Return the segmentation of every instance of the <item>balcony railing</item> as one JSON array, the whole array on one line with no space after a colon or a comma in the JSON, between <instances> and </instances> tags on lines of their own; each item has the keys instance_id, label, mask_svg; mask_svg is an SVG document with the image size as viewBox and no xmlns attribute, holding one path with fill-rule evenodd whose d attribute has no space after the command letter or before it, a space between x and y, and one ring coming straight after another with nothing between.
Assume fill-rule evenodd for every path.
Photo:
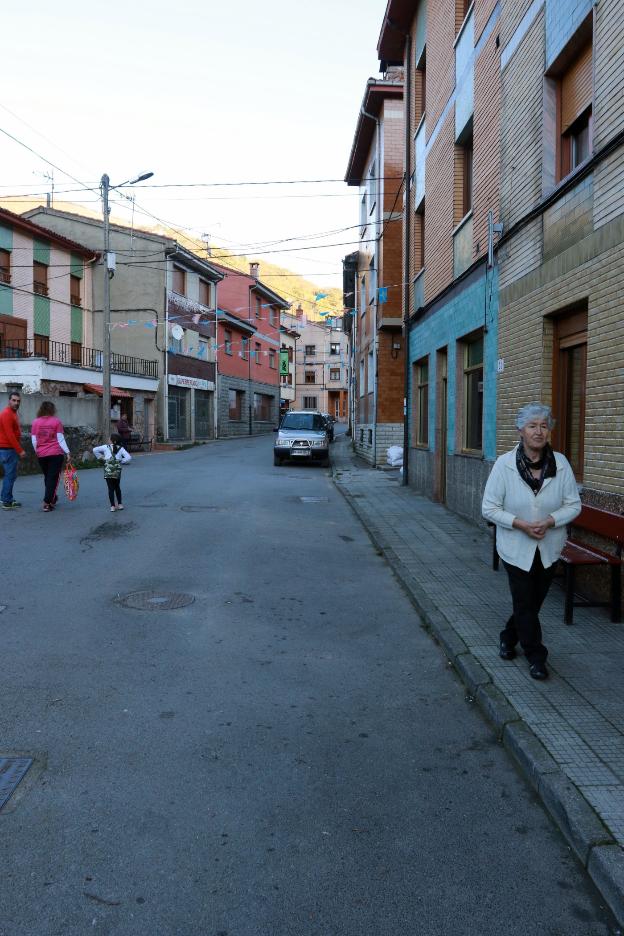
<instances>
[{"instance_id":1,"label":"balcony railing","mask_svg":"<svg viewBox=\"0 0 624 936\"><path fill-rule=\"evenodd\" d=\"M77 342L67 343L50 340L42 336L30 339L5 338L0 335L0 359L42 358L53 363L102 371L103 351L86 347ZM154 378L158 378L158 362L127 355L111 353L111 371L115 373Z\"/></svg>"}]
</instances>

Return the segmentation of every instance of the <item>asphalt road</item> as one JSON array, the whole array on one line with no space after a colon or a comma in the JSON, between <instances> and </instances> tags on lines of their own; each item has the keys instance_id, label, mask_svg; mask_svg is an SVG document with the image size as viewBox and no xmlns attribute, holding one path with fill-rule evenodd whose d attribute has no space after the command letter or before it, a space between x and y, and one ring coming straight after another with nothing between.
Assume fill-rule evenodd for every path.
<instances>
[{"instance_id":1,"label":"asphalt road","mask_svg":"<svg viewBox=\"0 0 624 936\"><path fill-rule=\"evenodd\" d=\"M325 470L306 465L272 466L272 437L221 442L180 453L138 457L122 476L126 511L111 515L101 472L84 471L78 500L48 515L40 511L40 478L19 478L14 491L25 507L0 516L3 568L0 611L0 753L37 752L36 763L0 815L0 936L507 936L601 936L615 931L595 889L459 684ZM120 606L118 597L145 591L191 595L194 603L174 610L138 610Z\"/></svg>"}]
</instances>

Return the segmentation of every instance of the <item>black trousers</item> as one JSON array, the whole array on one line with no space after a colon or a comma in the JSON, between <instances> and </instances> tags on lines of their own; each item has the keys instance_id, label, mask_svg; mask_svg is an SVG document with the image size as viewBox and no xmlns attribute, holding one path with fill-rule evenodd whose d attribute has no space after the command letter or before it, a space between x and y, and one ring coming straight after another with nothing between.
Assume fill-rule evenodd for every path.
<instances>
[{"instance_id":1,"label":"black trousers","mask_svg":"<svg viewBox=\"0 0 624 936\"><path fill-rule=\"evenodd\" d=\"M120 483L120 478L105 478L107 484L109 500L111 506L115 506L115 496L118 504L122 504L122 497Z\"/></svg>"},{"instance_id":2,"label":"black trousers","mask_svg":"<svg viewBox=\"0 0 624 936\"><path fill-rule=\"evenodd\" d=\"M39 465L44 476L44 503L53 506L56 501L56 494L64 460L64 455L60 454L58 455L43 456L38 458Z\"/></svg>"},{"instance_id":3,"label":"black trousers","mask_svg":"<svg viewBox=\"0 0 624 936\"><path fill-rule=\"evenodd\" d=\"M539 612L547 594L555 573L556 563L546 569L542 565L539 549L536 549L532 567L528 572L503 561L508 576L513 606L513 612L499 638L512 648L519 641L529 663L544 662L549 654L542 642L542 632L539 616Z\"/></svg>"}]
</instances>

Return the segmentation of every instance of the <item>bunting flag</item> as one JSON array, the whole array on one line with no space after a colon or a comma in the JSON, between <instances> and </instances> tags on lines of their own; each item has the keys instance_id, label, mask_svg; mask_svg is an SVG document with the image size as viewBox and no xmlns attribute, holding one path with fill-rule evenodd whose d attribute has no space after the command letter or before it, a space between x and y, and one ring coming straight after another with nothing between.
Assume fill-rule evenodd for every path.
<instances>
[{"instance_id":1,"label":"bunting flag","mask_svg":"<svg viewBox=\"0 0 624 936\"><path fill-rule=\"evenodd\" d=\"M321 301L322 299L326 298L330 295L329 294L321 292L316 292L315 295L314 301L317 302Z\"/></svg>"}]
</instances>

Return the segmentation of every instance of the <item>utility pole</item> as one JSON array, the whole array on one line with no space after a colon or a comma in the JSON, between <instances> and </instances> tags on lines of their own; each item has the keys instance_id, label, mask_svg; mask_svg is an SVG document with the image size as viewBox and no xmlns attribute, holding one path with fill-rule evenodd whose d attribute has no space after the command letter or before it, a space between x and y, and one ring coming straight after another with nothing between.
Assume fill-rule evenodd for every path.
<instances>
[{"instance_id":1,"label":"utility pole","mask_svg":"<svg viewBox=\"0 0 624 936\"><path fill-rule=\"evenodd\" d=\"M103 320L103 359L102 363L103 381L102 404L102 433L105 441L109 439L110 432L111 396L111 325L110 292L111 265L110 248L109 213L110 213L109 200L110 179L108 175L104 174L101 179L101 187L103 207L104 245L104 267ZM112 269L114 272L114 259Z\"/></svg>"}]
</instances>

